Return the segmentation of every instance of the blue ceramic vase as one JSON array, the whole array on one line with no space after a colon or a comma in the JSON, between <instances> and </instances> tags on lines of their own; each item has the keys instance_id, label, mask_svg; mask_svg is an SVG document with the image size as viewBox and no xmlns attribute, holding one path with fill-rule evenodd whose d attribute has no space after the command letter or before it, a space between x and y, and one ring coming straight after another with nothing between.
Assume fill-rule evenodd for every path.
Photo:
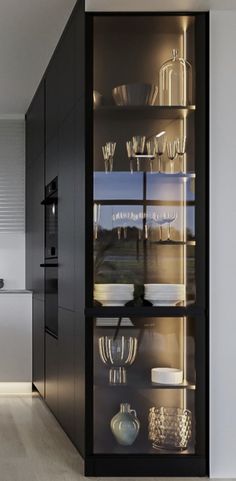
<instances>
[{"instance_id":1,"label":"blue ceramic vase","mask_svg":"<svg viewBox=\"0 0 236 481\"><path fill-rule=\"evenodd\" d=\"M126 403L122 403L120 406L120 410L112 419L110 424L112 432L118 444L125 446L129 446L133 444L137 437L140 429L140 423L137 417L136 410L130 409L130 405Z\"/></svg>"}]
</instances>

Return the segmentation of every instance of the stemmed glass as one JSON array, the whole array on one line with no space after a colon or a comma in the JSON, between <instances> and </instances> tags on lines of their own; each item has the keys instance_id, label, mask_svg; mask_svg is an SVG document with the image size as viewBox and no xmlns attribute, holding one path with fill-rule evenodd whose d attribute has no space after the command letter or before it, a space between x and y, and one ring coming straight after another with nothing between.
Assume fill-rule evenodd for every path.
<instances>
[{"instance_id":1,"label":"stemmed glass","mask_svg":"<svg viewBox=\"0 0 236 481\"><path fill-rule=\"evenodd\" d=\"M112 214L112 219L115 225L113 226L117 229L117 236L118 240L121 240L122 228L122 226L120 222L121 218L121 214L118 212L116 214ZM114 226L116 226L117 224L117 227Z\"/></svg>"},{"instance_id":2,"label":"stemmed glass","mask_svg":"<svg viewBox=\"0 0 236 481\"><path fill-rule=\"evenodd\" d=\"M133 160L135 156L135 153L134 153L132 141L126 141L127 154L130 161L130 171L132 175L133 173Z\"/></svg>"},{"instance_id":3,"label":"stemmed glass","mask_svg":"<svg viewBox=\"0 0 236 481\"><path fill-rule=\"evenodd\" d=\"M158 213L154 212L152 215L152 220L158 224L160 232L160 242L163 242L163 225L166 224L166 220L163 213L163 215L162 215Z\"/></svg>"},{"instance_id":4,"label":"stemmed glass","mask_svg":"<svg viewBox=\"0 0 236 481\"><path fill-rule=\"evenodd\" d=\"M153 173L153 160L155 159L156 153L156 148L155 141L152 139L146 142L147 153L149 158L150 168L151 173Z\"/></svg>"},{"instance_id":5,"label":"stemmed glass","mask_svg":"<svg viewBox=\"0 0 236 481\"><path fill-rule=\"evenodd\" d=\"M176 145L176 141L175 140L173 141L168 141L167 144L167 154L168 158L170 161L171 170L169 171L172 173L174 173L174 161L177 155Z\"/></svg>"},{"instance_id":6,"label":"stemmed glass","mask_svg":"<svg viewBox=\"0 0 236 481\"><path fill-rule=\"evenodd\" d=\"M139 155L143 155L145 146L146 137L144 136L133 136L132 139L132 148L137 161L137 171L140 171L140 162Z\"/></svg>"},{"instance_id":7,"label":"stemmed glass","mask_svg":"<svg viewBox=\"0 0 236 481\"><path fill-rule=\"evenodd\" d=\"M176 141L176 150L179 157L180 172L183 173L184 171L184 156L186 152L186 136L182 136L184 137L177 138Z\"/></svg>"},{"instance_id":8,"label":"stemmed glass","mask_svg":"<svg viewBox=\"0 0 236 481\"><path fill-rule=\"evenodd\" d=\"M99 226L101 211L101 204L94 203L94 237L96 241L98 238L98 234Z\"/></svg>"},{"instance_id":9,"label":"stemmed glass","mask_svg":"<svg viewBox=\"0 0 236 481\"><path fill-rule=\"evenodd\" d=\"M167 139L165 135L160 136L162 137L156 138L154 139L155 147L155 151L158 158L158 171L160 174L161 170L161 159L165 152L166 148Z\"/></svg>"},{"instance_id":10,"label":"stemmed glass","mask_svg":"<svg viewBox=\"0 0 236 481\"><path fill-rule=\"evenodd\" d=\"M164 213L163 216L165 220L165 221L168 225L168 230L167 241L170 241L171 239L171 225L177 218L177 212L171 212L173 213L168 212L166 213Z\"/></svg>"},{"instance_id":11,"label":"stemmed glass","mask_svg":"<svg viewBox=\"0 0 236 481\"><path fill-rule=\"evenodd\" d=\"M117 223L118 220L119 224L117 227L117 234L118 240L121 240L122 236L122 228L123 230L123 237L125 241L127 238L128 229L130 218L132 221L130 212L117 212L116 214L112 214L112 219L114 223ZM125 221L127 220L128 222Z\"/></svg>"},{"instance_id":12,"label":"stemmed glass","mask_svg":"<svg viewBox=\"0 0 236 481\"><path fill-rule=\"evenodd\" d=\"M168 228L167 241L170 241L171 239L171 225L177 218L177 212L171 212L173 213L167 212L163 212L163 214L160 214L156 212L155 211L152 215L152 220L158 224L159 225L160 233L160 242L163 242L163 226L166 224L168 224Z\"/></svg>"},{"instance_id":13,"label":"stemmed glass","mask_svg":"<svg viewBox=\"0 0 236 481\"><path fill-rule=\"evenodd\" d=\"M111 173L113 169L113 160L116 147L116 142L108 142L104 145L106 146L102 146L102 150L104 159L105 167L105 171L107 174L110 170Z\"/></svg>"}]
</instances>

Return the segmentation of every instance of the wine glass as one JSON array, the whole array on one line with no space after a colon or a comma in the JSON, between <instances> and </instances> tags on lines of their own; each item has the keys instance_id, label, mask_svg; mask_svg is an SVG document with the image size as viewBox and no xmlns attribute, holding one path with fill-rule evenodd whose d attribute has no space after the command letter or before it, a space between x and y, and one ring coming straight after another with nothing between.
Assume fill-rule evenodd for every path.
<instances>
[{"instance_id":1,"label":"wine glass","mask_svg":"<svg viewBox=\"0 0 236 481\"><path fill-rule=\"evenodd\" d=\"M155 143L153 139L146 141L147 154L149 158L150 168L151 173L153 173L153 160L155 159L156 153L156 148Z\"/></svg>"},{"instance_id":2,"label":"wine glass","mask_svg":"<svg viewBox=\"0 0 236 481\"><path fill-rule=\"evenodd\" d=\"M160 136L162 137L156 138L154 140L155 146L155 150L156 154L158 157L158 171L160 174L161 170L161 159L165 152L166 148L167 139L165 135Z\"/></svg>"},{"instance_id":3,"label":"wine glass","mask_svg":"<svg viewBox=\"0 0 236 481\"><path fill-rule=\"evenodd\" d=\"M169 161L170 159L171 173L174 173L174 162L177 155L176 145L176 141L175 140L173 141L168 141L167 144L167 154Z\"/></svg>"},{"instance_id":4,"label":"wine glass","mask_svg":"<svg viewBox=\"0 0 236 481\"><path fill-rule=\"evenodd\" d=\"M111 173L113 169L113 160L116 147L116 142L112 142L110 141L106 143L105 146L102 146L102 150L104 159L105 167L105 171L107 174L110 170Z\"/></svg>"},{"instance_id":5,"label":"wine glass","mask_svg":"<svg viewBox=\"0 0 236 481\"><path fill-rule=\"evenodd\" d=\"M139 136L133 136L132 139L132 148L134 153L137 160L137 171L140 171L140 162L139 155L143 155L145 146L146 138L147 137L143 136L137 135Z\"/></svg>"},{"instance_id":6,"label":"wine glass","mask_svg":"<svg viewBox=\"0 0 236 481\"><path fill-rule=\"evenodd\" d=\"M169 224L168 225L168 230L167 241L170 241L171 239L171 225L177 218L177 212L168 212L166 213L164 212L163 216L165 220L165 223Z\"/></svg>"},{"instance_id":7,"label":"wine glass","mask_svg":"<svg viewBox=\"0 0 236 481\"><path fill-rule=\"evenodd\" d=\"M158 224L160 232L160 242L163 242L163 224L164 226L167 222L167 221L164 214L163 215L156 212L155 211L152 215L152 220Z\"/></svg>"},{"instance_id":8,"label":"wine glass","mask_svg":"<svg viewBox=\"0 0 236 481\"><path fill-rule=\"evenodd\" d=\"M133 160L135 156L135 154L133 150L133 145L132 141L126 141L126 144L127 154L130 161L130 171L132 175L133 173Z\"/></svg>"},{"instance_id":9,"label":"wine glass","mask_svg":"<svg viewBox=\"0 0 236 481\"><path fill-rule=\"evenodd\" d=\"M186 152L186 136L184 136L176 139L176 150L179 157L180 172L183 173L184 171L184 156Z\"/></svg>"}]
</instances>

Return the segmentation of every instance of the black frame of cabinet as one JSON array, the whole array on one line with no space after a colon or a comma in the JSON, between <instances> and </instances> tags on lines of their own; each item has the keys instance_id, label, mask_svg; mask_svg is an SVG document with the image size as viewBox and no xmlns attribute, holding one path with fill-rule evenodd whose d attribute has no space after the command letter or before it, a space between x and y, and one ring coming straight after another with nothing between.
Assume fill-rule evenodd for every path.
<instances>
[{"instance_id":1,"label":"black frame of cabinet","mask_svg":"<svg viewBox=\"0 0 236 481\"><path fill-rule=\"evenodd\" d=\"M75 266L70 286L73 286L73 309L69 310L59 305L60 316L70 311L70 334L64 332L66 338L61 340L61 348L55 345L51 353L52 362L58 362L58 352L64 353L69 364L64 366L67 377L74 376L74 395L71 390L72 400L67 396L59 402L58 397L63 391L62 386L53 390L49 406L85 460L85 475L92 476L206 476L209 472L209 330L208 324L209 314L209 213L207 208L209 196L209 18L208 12L143 12L85 13L85 0L78 0L40 85L46 95L44 102L44 141L43 153L47 163L46 148L54 141L52 136L47 140L47 79L52 67L52 63L60 50L69 28L74 29L73 35L69 33L74 49L74 97L72 109L65 117L61 114L61 124L72 115L74 132L74 154L77 159L74 166L74 223L73 228L75 244L73 256ZM153 15L164 16L179 15L196 16L196 34L197 110L195 114L195 122L196 142L198 146L196 189L196 274L197 294L196 303L185 307L145 307L141 308L115 307L94 308L92 299L93 289L93 117L93 16L142 16ZM153 454L103 455L93 453L93 318L98 317L192 317L196 319L198 349L196 360L197 371L199 375L197 396L196 413L198 420L198 439L199 453L195 455L169 455ZM29 138L33 136L33 147L27 153L27 163L39 157L38 142L42 142L42 125L30 126L32 106L26 115L26 146L29 145ZM29 242L27 246L27 287L34 290L31 268L32 248L29 234ZM39 385L33 377L33 383L47 403L42 378ZM41 312L45 296L39 297L34 291L35 307L38 299ZM61 138L61 128L57 127L57 149ZM57 365L52 373L52 378L59 375ZM66 315L61 326L65 332L67 320ZM73 412L73 424L67 412L68 408ZM39 89L36 93L32 105L38 102ZM74 357L72 358L69 346L73 342ZM29 188L30 176L27 176L27 192L32 193ZM65 125L65 138L69 135ZM37 348L37 339L34 339L34 347ZM44 345L48 334L44 334ZM70 373L72 364L74 372ZM70 432L72 424L74 432Z\"/></svg>"},{"instance_id":2,"label":"black frame of cabinet","mask_svg":"<svg viewBox=\"0 0 236 481\"><path fill-rule=\"evenodd\" d=\"M206 476L209 472L209 370L208 348L209 290L208 248L209 244L209 213L206 207L209 196L209 91L208 83L209 75L209 13L187 12L104 12L86 13L86 37L87 41L86 58L86 120L85 157L90 160L86 162L86 216L89 220L86 224L86 302L85 314L86 318L86 439L85 474L91 476ZM93 82L93 18L101 16L147 16L150 15L167 16L184 15L193 16L197 19L195 24L196 60L196 101L197 109L195 113L195 136L197 148L196 203L195 219L196 231L196 302L186 307L144 307L140 308L130 307L93 307L93 202L93 117L94 113L92 100ZM197 373L196 416L198 425L197 436L198 454L177 455L171 454L165 455L141 454L93 454L93 361L92 357L93 347L93 318L99 317L184 317L195 316L197 329L196 335L197 343L196 367Z\"/></svg>"}]
</instances>

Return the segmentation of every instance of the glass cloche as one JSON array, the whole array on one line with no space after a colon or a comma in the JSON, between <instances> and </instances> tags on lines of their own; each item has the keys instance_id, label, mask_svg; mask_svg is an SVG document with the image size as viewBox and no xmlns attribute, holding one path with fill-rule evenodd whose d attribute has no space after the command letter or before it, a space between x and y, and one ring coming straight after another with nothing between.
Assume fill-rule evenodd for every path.
<instances>
[{"instance_id":1,"label":"glass cloche","mask_svg":"<svg viewBox=\"0 0 236 481\"><path fill-rule=\"evenodd\" d=\"M173 48L172 54L173 54L172 58L168 60L161 66L159 74L159 95L160 105L176 106L179 105L186 106L192 104L192 68L190 63L186 60L178 56L178 50Z\"/></svg>"}]
</instances>

